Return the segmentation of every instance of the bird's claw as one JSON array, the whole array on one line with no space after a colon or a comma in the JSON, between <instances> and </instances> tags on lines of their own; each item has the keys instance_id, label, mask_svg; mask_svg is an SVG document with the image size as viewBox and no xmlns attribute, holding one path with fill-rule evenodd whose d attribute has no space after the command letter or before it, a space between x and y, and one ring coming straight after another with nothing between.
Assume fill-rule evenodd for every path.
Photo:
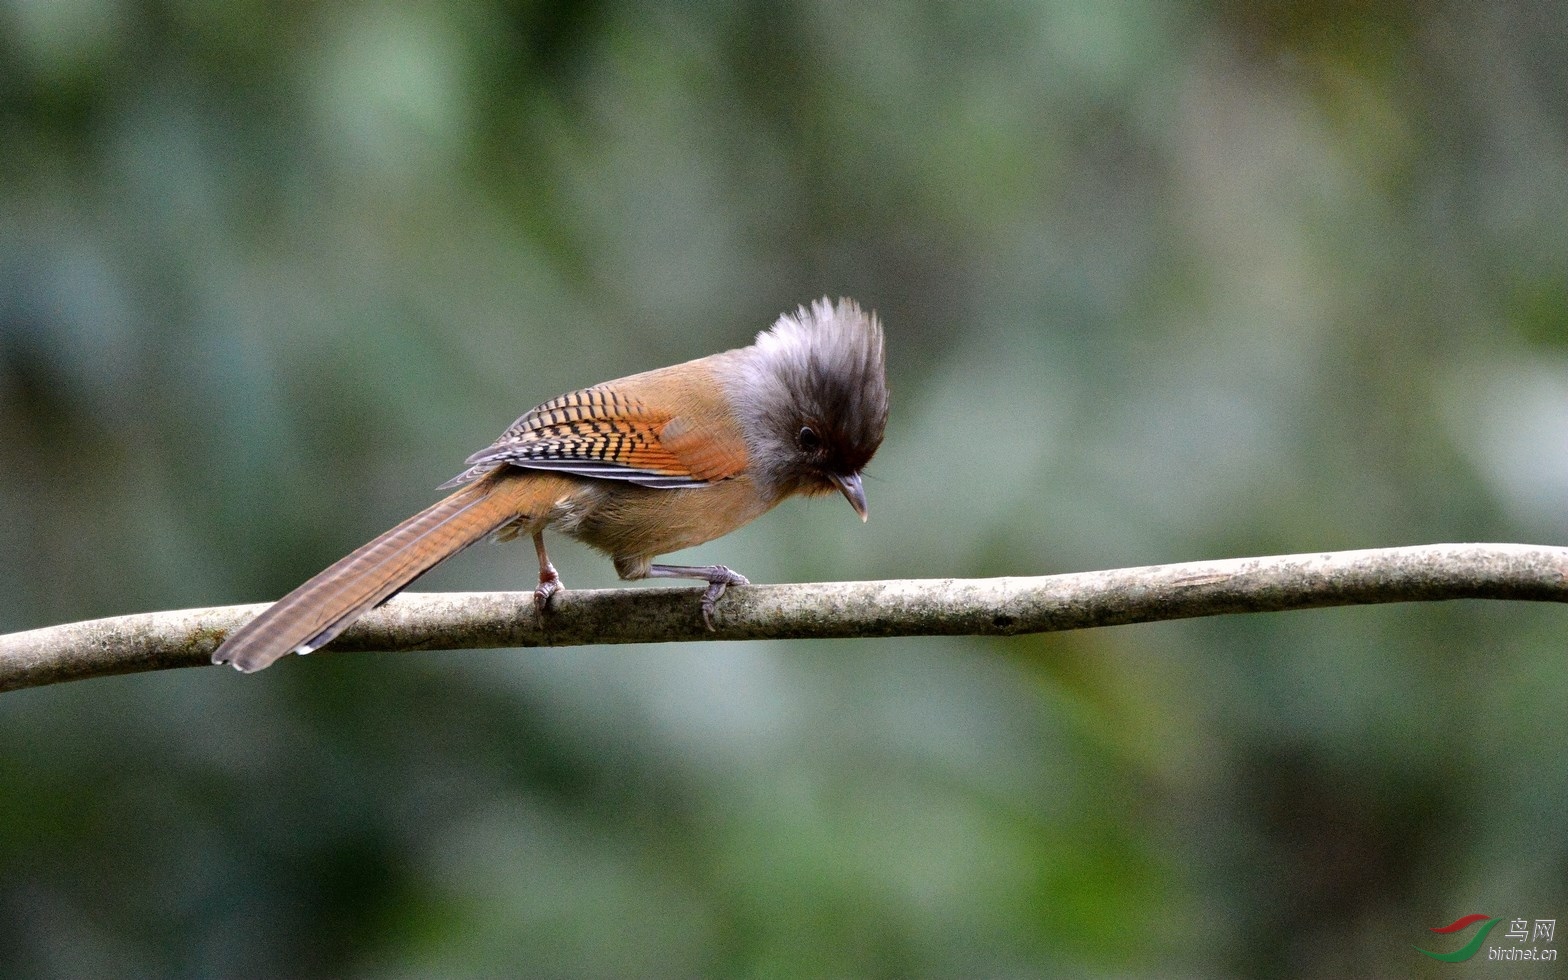
<instances>
[{"instance_id":1,"label":"bird's claw","mask_svg":"<svg viewBox=\"0 0 1568 980\"><path fill-rule=\"evenodd\" d=\"M553 569L550 575L541 574L539 583L533 594L534 605L537 613L541 618L546 614L548 605L553 596L566 590L558 575L554 574Z\"/></svg>"},{"instance_id":2,"label":"bird's claw","mask_svg":"<svg viewBox=\"0 0 1568 980\"><path fill-rule=\"evenodd\" d=\"M716 631L713 616L717 603L730 585L743 586L751 584L746 577L723 566L718 565L707 568L709 585L701 601L701 611L706 628L711 632Z\"/></svg>"}]
</instances>

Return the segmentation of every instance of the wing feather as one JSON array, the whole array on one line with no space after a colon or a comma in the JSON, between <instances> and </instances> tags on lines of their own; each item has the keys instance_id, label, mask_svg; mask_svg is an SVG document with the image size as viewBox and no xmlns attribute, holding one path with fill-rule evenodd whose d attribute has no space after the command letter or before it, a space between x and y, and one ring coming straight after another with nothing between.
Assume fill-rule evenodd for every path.
<instances>
[{"instance_id":1,"label":"wing feather","mask_svg":"<svg viewBox=\"0 0 1568 980\"><path fill-rule=\"evenodd\" d=\"M708 431L670 413L657 411L634 397L605 384L562 395L531 410L516 421L494 444L468 458L468 469L442 487L462 485L503 465L568 473L586 478L623 481L663 489L705 486L736 474L745 467L746 455L740 440L732 435Z\"/></svg>"}]
</instances>

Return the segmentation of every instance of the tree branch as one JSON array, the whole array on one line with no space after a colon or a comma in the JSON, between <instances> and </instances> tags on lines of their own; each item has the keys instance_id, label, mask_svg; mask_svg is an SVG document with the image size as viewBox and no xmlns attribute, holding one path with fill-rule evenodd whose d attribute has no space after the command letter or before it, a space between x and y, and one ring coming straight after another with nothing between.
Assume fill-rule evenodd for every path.
<instances>
[{"instance_id":1,"label":"tree branch","mask_svg":"<svg viewBox=\"0 0 1568 980\"><path fill-rule=\"evenodd\" d=\"M1568 548L1510 544L1443 544L1397 548L1220 560L1036 577L905 580L732 587L718 607L715 632L704 629L694 589L626 589L559 593L543 623L535 616L531 592L405 594L367 615L328 647L338 651L398 651L678 641L943 635L1014 635L1234 613L1275 611L1359 604L1468 598L1568 602ZM0 636L0 692L121 673L203 665L228 634L265 607L261 604L131 615L63 625Z\"/></svg>"}]
</instances>

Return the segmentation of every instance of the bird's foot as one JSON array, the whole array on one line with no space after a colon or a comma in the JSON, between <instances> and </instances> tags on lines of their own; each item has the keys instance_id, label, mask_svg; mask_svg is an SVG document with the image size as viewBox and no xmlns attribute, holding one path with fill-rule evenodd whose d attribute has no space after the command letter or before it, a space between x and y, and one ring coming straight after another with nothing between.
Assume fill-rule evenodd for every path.
<instances>
[{"instance_id":1,"label":"bird's foot","mask_svg":"<svg viewBox=\"0 0 1568 980\"><path fill-rule=\"evenodd\" d=\"M722 565L696 566L672 565L651 565L642 577L696 579L710 583L701 600L701 610L704 623L709 631L716 631L713 619L714 608L729 586L743 586L751 584L746 577Z\"/></svg>"},{"instance_id":2,"label":"bird's foot","mask_svg":"<svg viewBox=\"0 0 1568 980\"><path fill-rule=\"evenodd\" d=\"M542 619L546 614L549 603L553 595L567 591L558 574L552 566L545 570L541 570L538 585L534 591L533 596L536 612Z\"/></svg>"},{"instance_id":3,"label":"bird's foot","mask_svg":"<svg viewBox=\"0 0 1568 980\"><path fill-rule=\"evenodd\" d=\"M716 630L713 620L713 614L717 604L730 585L743 586L751 584L746 577L725 567L716 565L707 567L709 585L702 598L701 609L704 622L710 632Z\"/></svg>"}]
</instances>

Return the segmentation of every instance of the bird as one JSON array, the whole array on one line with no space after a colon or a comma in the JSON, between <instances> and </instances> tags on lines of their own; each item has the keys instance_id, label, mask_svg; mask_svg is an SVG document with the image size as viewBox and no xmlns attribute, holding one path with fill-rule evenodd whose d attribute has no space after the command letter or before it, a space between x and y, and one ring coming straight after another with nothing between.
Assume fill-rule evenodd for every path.
<instances>
[{"instance_id":1,"label":"bird","mask_svg":"<svg viewBox=\"0 0 1568 980\"><path fill-rule=\"evenodd\" d=\"M750 345L571 391L523 413L494 443L467 458L464 471L438 488L453 492L326 568L229 635L211 658L250 674L291 653L306 654L323 647L368 611L391 598L427 571L482 539L532 538L540 567L533 601L541 618L564 586L545 549L544 531L563 533L609 556L620 579L681 578L707 582L698 610L710 631L717 604L728 587L750 585L747 578L723 565L656 564L655 557L716 539L758 518L788 497L840 493L864 522L869 512L861 474L883 441L888 415L884 335L878 316L850 299L823 298L781 316Z\"/></svg>"}]
</instances>

